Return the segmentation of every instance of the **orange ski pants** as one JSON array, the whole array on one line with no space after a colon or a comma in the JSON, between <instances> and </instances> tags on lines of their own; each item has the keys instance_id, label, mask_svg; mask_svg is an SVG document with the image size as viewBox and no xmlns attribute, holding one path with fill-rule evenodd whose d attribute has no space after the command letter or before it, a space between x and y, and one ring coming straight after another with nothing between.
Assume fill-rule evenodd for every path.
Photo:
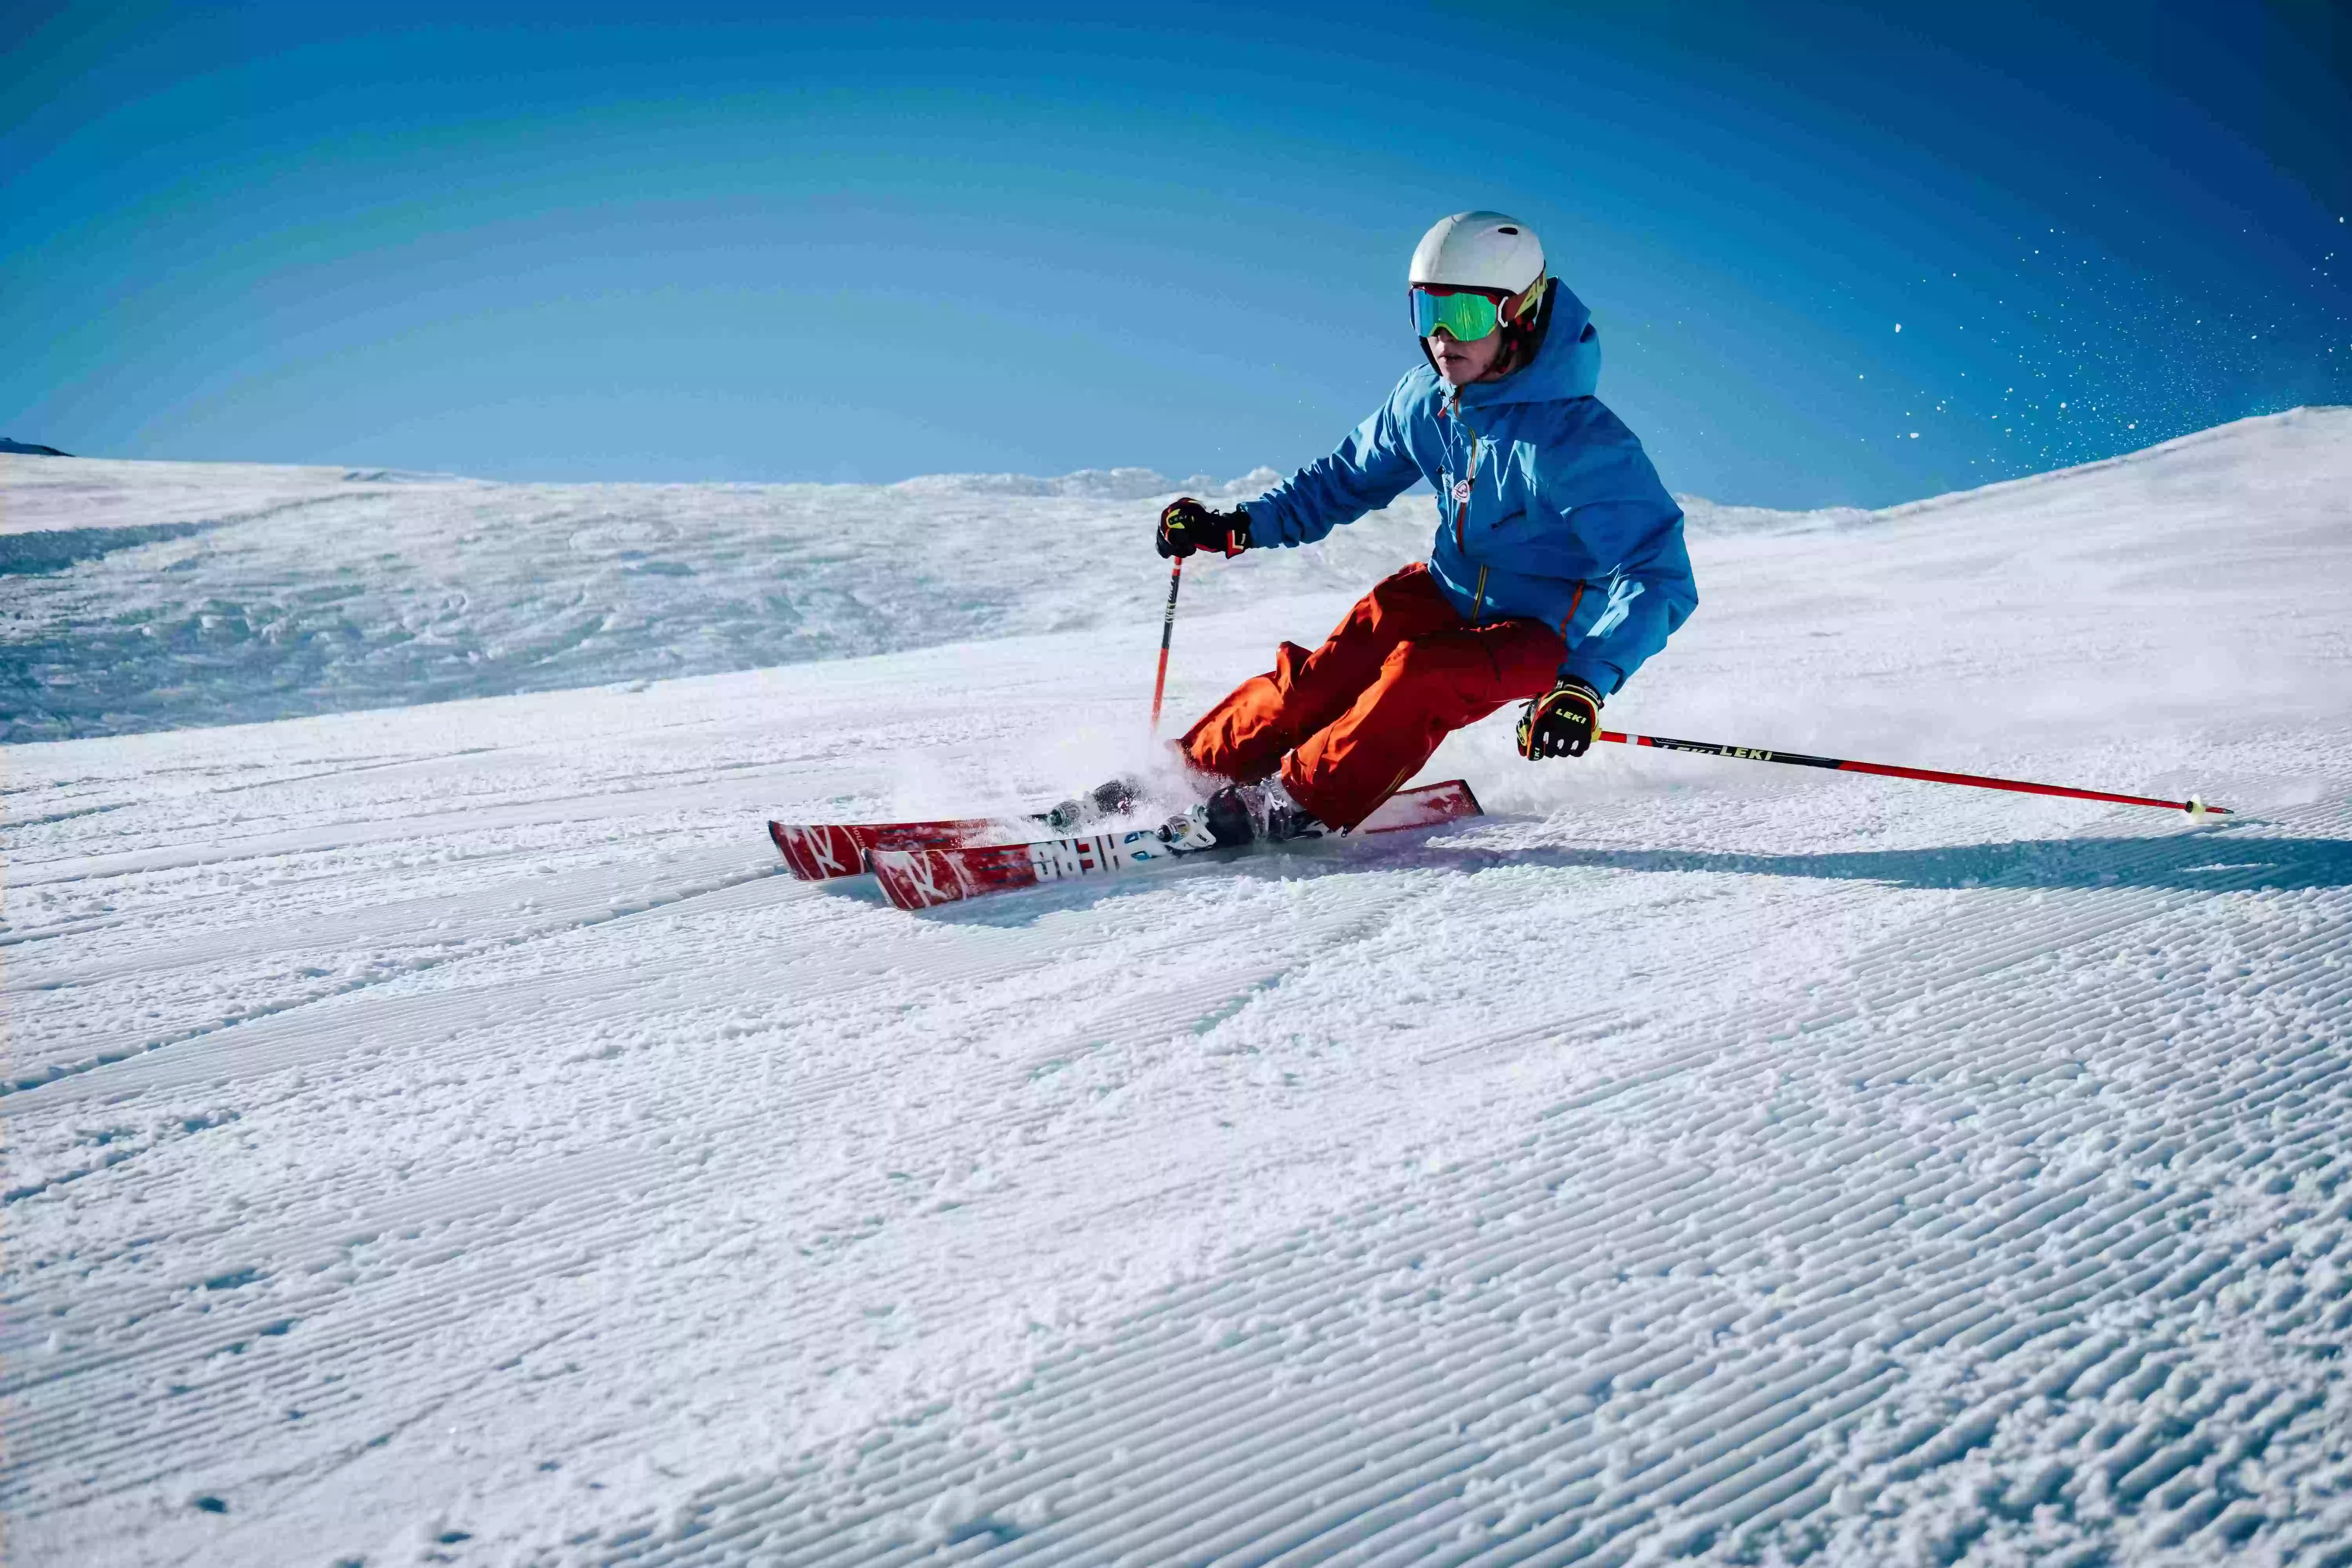
<instances>
[{"instance_id":1,"label":"orange ski pants","mask_svg":"<svg viewBox=\"0 0 2352 1568\"><path fill-rule=\"evenodd\" d=\"M1275 670L1244 681L1189 731L1179 743L1191 765L1202 772L1247 784L1277 773L1292 797L1328 826L1350 829L1423 766L1447 733L1486 717L1505 704L1550 690L1568 649L1560 635L1538 621L1508 618L1474 626L1461 618L1423 564L1414 563L1389 576L1360 599L1326 641L1312 652L1287 641L1280 646Z\"/></svg>"}]
</instances>

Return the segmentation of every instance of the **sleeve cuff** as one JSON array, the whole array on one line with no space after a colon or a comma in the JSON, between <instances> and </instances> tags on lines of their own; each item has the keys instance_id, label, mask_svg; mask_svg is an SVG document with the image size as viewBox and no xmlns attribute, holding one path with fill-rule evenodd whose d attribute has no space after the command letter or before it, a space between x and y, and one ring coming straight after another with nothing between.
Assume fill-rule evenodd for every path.
<instances>
[{"instance_id":1,"label":"sleeve cuff","mask_svg":"<svg viewBox=\"0 0 2352 1568\"><path fill-rule=\"evenodd\" d=\"M1292 545L1296 542L1284 536L1276 513L1264 497L1244 503L1240 509L1249 518L1249 542L1252 548Z\"/></svg>"},{"instance_id":2,"label":"sleeve cuff","mask_svg":"<svg viewBox=\"0 0 2352 1568\"><path fill-rule=\"evenodd\" d=\"M1593 689L1604 700L1614 695L1623 683L1623 672L1612 664L1597 659L1578 658L1572 655L1559 669L1558 674L1562 678L1572 678L1581 680Z\"/></svg>"}]
</instances>

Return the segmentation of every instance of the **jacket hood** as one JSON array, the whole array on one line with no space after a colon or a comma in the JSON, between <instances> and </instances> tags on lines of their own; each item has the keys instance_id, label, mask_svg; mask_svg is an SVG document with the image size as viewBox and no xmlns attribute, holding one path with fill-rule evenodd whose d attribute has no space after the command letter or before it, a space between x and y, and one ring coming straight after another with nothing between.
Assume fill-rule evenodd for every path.
<instances>
[{"instance_id":1,"label":"jacket hood","mask_svg":"<svg viewBox=\"0 0 2352 1568\"><path fill-rule=\"evenodd\" d=\"M1588 307L1563 283L1556 279L1550 283L1545 306L1543 336L1532 363L1498 381L1474 383L1457 395L1460 405L1475 409L1518 403L1565 401L1595 395L1601 363L1600 346Z\"/></svg>"}]
</instances>

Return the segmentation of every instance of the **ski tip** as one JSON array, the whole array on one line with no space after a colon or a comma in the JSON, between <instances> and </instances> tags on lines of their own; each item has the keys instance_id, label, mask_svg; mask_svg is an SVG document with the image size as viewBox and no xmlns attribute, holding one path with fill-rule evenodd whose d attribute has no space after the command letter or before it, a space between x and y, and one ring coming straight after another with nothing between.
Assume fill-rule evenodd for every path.
<instances>
[{"instance_id":1,"label":"ski tip","mask_svg":"<svg viewBox=\"0 0 2352 1568\"><path fill-rule=\"evenodd\" d=\"M797 880L814 880L813 868L805 863L791 830L782 823L771 819L765 825L772 842L782 856L789 871Z\"/></svg>"},{"instance_id":2,"label":"ski tip","mask_svg":"<svg viewBox=\"0 0 2352 1568\"><path fill-rule=\"evenodd\" d=\"M1361 834L1385 833L1433 826L1461 817L1484 814L1465 779L1454 779L1399 791L1382 802L1351 831Z\"/></svg>"},{"instance_id":3,"label":"ski tip","mask_svg":"<svg viewBox=\"0 0 2352 1568\"><path fill-rule=\"evenodd\" d=\"M865 850L850 829L833 826L796 826L771 821L767 824L770 836L795 879L806 881L822 881L866 871Z\"/></svg>"}]
</instances>

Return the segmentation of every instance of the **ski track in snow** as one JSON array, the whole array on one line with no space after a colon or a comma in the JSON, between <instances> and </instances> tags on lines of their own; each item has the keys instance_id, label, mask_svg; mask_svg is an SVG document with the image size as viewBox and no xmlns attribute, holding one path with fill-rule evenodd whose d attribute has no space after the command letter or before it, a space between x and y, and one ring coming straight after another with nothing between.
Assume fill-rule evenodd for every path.
<instances>
[{"instance_id":1,"label":"ski track in snow","mask_svg":"<svg viewBox=\"0 0 2352 1568\"><path fill-rule=\"evenodd\" d=\"M1538 769L1509 756L1505 718L1450 741L1425 776L1469 775L1494 816L1437 830L899 915L866 882L810 887L782 876L761 818L1015 808L1137 761L1158 626L1142 563L1133 621L1051 630L1046 586L1004 639L687 680L12 748L5 753L8 1182L0 1489L14 1560L36 1563L2352 1563L2352 415L2317 410L2228 427L2126 461L1884 513L1699 531L1700 615L1610 714L1631 728L2221 799L2247 815L2193 832L2163 815L1621 750ZM1193 711L1286 637L1313 641L1346 600L1278 560L1179 619L1172 711ZM236 471L216 510L301 499L294 470ZM996 500L1055 527L1056 495Z\"/></svg>"}]
</instances>

